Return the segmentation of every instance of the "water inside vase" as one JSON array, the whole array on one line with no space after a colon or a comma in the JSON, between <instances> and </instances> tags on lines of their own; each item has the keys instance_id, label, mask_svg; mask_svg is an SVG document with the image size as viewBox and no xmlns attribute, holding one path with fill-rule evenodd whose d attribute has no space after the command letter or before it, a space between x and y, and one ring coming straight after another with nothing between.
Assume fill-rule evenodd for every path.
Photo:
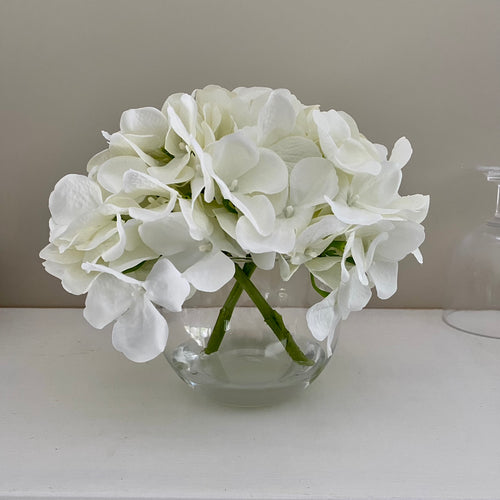
<instances>
[{"instance_id":1,"label":"water inside vase","mask_svg":"<svg viewBox=\"0 0 500 500\"><path fill-rule=\"evenodd\" d=\"M241 308L245 311L236 311L219 350L209 355L204 353L205 340L211 330L198 324L193 314L184 316L184 329L189 332L188 339L178 345L172 350L166 352L166 358L179 376L192 387L204 393L212 399L223 404L235 406L264 406L282 401L308 386L320 373L328 361L328 357L322 345L309 337L301 345L304 354L312 361L312 365L304 365L293 361L280 342L274 337L267 327L250 308ZM294 324L294 318L288 315L288 324Z\"/></svg>"}]
</instances>

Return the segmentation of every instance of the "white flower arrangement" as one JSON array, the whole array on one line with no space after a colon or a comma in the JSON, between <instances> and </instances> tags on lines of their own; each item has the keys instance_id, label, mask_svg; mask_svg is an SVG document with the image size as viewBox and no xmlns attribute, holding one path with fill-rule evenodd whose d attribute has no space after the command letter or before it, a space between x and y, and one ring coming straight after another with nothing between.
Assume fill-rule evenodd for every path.
<instances>
[{"instance_id":1,"label":"white flower arrangement","mask_svg":"<svg viewBox=\"0 0 500 500\"><path fill-rule=\"evenodd\" d=\"M62 280L63 289L73 294L87 294L84 316L91 325L100 329L114 321L113 346L134 361L145 362L164 351L168 335L168 323L157 307L180 312L185 301L197 291L215 292L236 275L248 280L255 266L269 271L278 262L282 279L288 280L300 266L307 266L313 286L324 297L306 312L310 331L318 341L332 336L339 321L367 306L373 286L382 300L392 296L397 288L398 262L411 252L421 262L419 247L424 240L422 222L428 211L429 197L421 195L399 196L402 170L413 152L407 138L398 139L389 158L386 147L368 141L348 114L304 105L286 89L240 88L230 91L217 86L209 86L189 94L171 95L160 110L150 107L128 110L122 114L119 132L104 135L110 145L88 162L88 176L71 174L60 179L50 196L50 243L40 252L46 271ZM232 258L251 257L251 266L240 268Z\"/></svg>"}]
</instances>

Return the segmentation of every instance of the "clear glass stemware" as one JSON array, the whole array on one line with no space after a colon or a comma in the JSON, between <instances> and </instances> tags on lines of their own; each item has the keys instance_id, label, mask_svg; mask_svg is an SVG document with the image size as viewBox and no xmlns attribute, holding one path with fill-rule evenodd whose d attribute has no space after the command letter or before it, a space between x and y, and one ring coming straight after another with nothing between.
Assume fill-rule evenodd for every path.
<instances>
[{"instance_id":1,"label":"clear glass stemware","mask_svg":"<svg viewBox=\"0 0 500 500\"><path fill-rule=\"evenodd\" d=\"M449 325L457 329L469 333L489 337L500 338L500 166L477 167L486 175L488 181L496 183L498 188L496 210L493 217L466 235L454 250L448 270L443 308L443 320Z\"/></svg>"}]
</instances>

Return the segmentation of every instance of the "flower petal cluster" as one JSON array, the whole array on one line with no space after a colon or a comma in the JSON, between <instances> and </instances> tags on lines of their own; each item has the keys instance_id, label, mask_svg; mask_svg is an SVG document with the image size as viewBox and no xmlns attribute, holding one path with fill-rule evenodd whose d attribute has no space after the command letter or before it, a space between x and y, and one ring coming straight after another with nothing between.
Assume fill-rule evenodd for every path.
<instances>
[{"instance_id":1,"label":"flower petal cluster","mask_svg":"<svg viewBox=\"0 0 500 500\"><path fill-rule=\"evenodd\" d=\"M87 294L84 316L97 329L114 322L113 345L130 359L142 362L153 358L164 350L168 335L167 321L157 308L180 312L185 301L198 291L215 292L234 276L234 258L250 256L258 267L271 270L278 261L283 279L288 280L301 265L307 267L324 298L308 310L307 319L312 334L317 340L332 339L337 322L367 305L373 287L383 300L393 295L397 287L398 262L411 252L421 262L419 247L425 238L421 223L428 212L429 198L423 195L399 196L402 172L412 153L409 141L403 137L396 142L390 156L385 147L371 142L360 133L353 118L341 111L321 111L318 106L306 106L286 89L238 88L231 91L212 85L188 94L171 95L160 109L149 107L128 110L121 116L119 132L103 134L109 146L89 161L87 175L68 174L58 182L49 198L50 220L50 242L40 253L47 271L60 279L64 288L72 294Z\"/></svg>"}]
</instances>

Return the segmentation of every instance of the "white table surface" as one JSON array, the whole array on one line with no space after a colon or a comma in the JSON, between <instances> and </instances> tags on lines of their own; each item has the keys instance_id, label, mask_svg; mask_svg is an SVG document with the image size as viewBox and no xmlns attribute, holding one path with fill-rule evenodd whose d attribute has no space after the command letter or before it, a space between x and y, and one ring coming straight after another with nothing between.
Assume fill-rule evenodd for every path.
<instances>
[{"instance_id":1,"label":"white table surface","mask_svg":"<svg viewBox=\"0 0 500 500\"><path fill-rule=\"evenodd\" d=\"M321 376L298 398L280 406L256 409L233 409L209 403L179 380L162 357L145 364L134 364L112 349L109 329L95 331L83 319L80 309L0 309L0 498L105 499L109 498L166 499L406 499L500 499L500 342L460 333L442 324L439 310L368 310L353 314L345 324L333 358Z\"/></svg>"}]
</instances>

